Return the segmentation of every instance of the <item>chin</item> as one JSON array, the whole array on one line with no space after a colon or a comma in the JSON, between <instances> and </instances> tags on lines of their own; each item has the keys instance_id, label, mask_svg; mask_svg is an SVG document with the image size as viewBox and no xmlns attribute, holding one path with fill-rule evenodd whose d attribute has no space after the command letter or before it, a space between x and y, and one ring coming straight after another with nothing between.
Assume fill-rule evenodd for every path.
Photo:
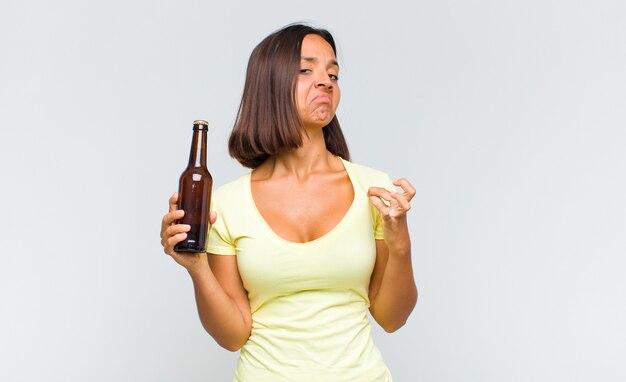
<instances>
[{"instance_id":1,"label":"chin","mask_svg":"<svg viewBox=\"0 0 626 382\"><path fill-rule=\"evenodd\" d=\"M315 123L320 124L323 126L325 126L331 122L335 114L325 113L324 114L316 116L316 117L314 120Z\"/></svg>"}]
</instances>

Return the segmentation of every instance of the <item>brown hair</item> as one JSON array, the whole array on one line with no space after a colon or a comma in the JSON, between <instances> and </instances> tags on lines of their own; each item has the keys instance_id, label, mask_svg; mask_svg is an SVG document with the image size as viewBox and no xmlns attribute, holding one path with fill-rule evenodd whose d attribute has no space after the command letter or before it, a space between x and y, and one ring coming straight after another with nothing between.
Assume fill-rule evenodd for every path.
<instances>
[{"instance_id":1,"label":"brown hair","mask_svg":"<svg viewBox=\"0 0 626 382\"><path fill-rule=\"evenodd\" d=\"M305 36L311 34L319 35L328 42L336 55L336 48L333 37L328 31L300 24L291 24L269 35L255 47L249 59L243 93L237 117L228 143L230 155L246 167L256 168L268 158L286 149L301 147L303 127L296 106L296 88L297 76L301 58L301 45ZM350 161L349 151L338 121L336 114L329 124L322 129L327 149L332 153Z\"/></svg>"}]
</instances>

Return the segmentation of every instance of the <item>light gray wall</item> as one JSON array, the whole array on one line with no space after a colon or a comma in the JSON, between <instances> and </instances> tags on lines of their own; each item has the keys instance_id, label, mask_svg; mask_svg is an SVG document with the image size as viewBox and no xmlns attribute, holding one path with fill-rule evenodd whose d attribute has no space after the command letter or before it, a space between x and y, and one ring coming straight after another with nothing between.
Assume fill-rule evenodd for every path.
<instances>
[{"instance_id":1,"label":"light gray wall","mask_svg":"<svg viewBox=\"0 0 626 382\"><path fill-rule=\"evenodd\" d=\"M237 357L214 344L197 319L190 280L185 271L162 253L158 235L160 222L187 158L191 121L202 118L210 121L210 165L218 186L246 171L226 154L226 140L236 112L248 56L263 36L288 23L301 20L331 29L338 41L343 97L338 113L356 161L410 179L417 189L410 220L420 301L406 326L395 334L374 333L397 381L626 381L626 282L624 278L626 247L626 8L624 1L516 1L458 0L404 2L296 1L245 2L239 1L1 1L0 6L0 163L1 174L0 381L227 381Z\"/></svg>"}]
</instances>

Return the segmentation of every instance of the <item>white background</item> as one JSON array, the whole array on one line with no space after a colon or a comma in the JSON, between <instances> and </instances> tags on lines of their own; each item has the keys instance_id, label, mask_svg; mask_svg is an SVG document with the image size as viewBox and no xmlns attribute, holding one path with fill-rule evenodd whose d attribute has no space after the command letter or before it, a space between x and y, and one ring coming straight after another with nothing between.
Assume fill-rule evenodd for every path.
<instances>
[{"instance_id":1,"label":"white background","mask_svg":"<svg viewBox=\"0 0 626 382\"><path fill-rule=\"evenodd\" d=\"M210 120L210 165L217 187L247 171L227 156L226 144L241 94L247 60L253 47L266 35L292 21L307 21L330 30L337 39L341 69L342 102L338 113L355 161L411 180L418 190L410 217L415 272L421 299L405 327L391 335L377 329L375 338L397 381L626 381L626 197L626 2L616 1L505 1L471 0L357 2L345 1L108 1L104 2L3 0L0 5L0 168L1 172L0 381L228 381L238 355L219 348L203 330L196 315L191 282L186 272L163 253L159 241L160 220L186 163L194 118Z\"/></svg>"}]
</instances>

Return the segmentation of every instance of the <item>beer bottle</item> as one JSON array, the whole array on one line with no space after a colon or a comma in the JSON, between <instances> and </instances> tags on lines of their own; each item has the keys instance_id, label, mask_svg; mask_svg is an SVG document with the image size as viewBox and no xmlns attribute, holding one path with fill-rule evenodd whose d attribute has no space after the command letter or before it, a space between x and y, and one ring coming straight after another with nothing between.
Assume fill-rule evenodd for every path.
<instances>
[{"instance_id":1,"label":"beer bottle","mask_svg":"<svg viewBox=\"0 0 626 382\"><path fill-rule=\"evenodd\" d=\"M188 165L181 175L179 182L178 208L184 210L185 214L177 223L190 225L191 229L187 233L187 238L174 246L176 252L204 252L209 226L209 212L212 186L213 180L206 163L207 151L207 142L208 122L196 119L193 123L193 135Z\"/></svg>"}]
</instances>

